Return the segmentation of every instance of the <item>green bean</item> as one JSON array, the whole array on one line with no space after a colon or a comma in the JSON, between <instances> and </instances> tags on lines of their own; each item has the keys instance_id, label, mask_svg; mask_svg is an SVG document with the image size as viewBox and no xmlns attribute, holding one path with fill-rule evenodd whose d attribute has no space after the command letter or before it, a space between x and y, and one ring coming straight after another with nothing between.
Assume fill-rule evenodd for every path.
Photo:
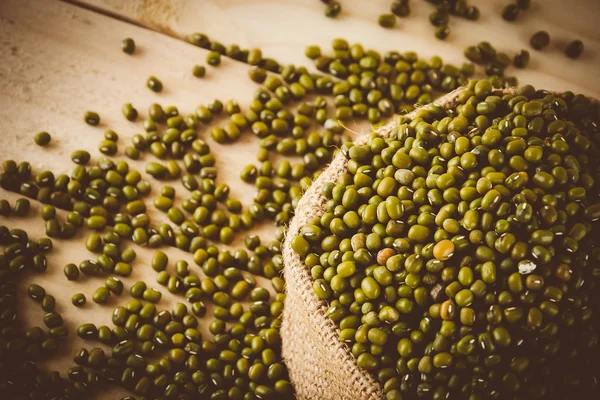
<instances>
[{"instance_id":1,"label":"green bean","mask_svg":"<svg viewBox=\"0 0 600 400\"><path fill-rule=\"evenodd\" d=\"M203 66L199 65L195 65L192 70L192 75L198 78L203 78L206 74L206 68Z\"/></svg>"},{"instance_id":2,"label":"green bean","mask_svg":"<svg viewBox=\"0 0 600 400\"><path fill-rule=\"evenodd\" d=\"M93 301L98 304L103 304L107 302L110 296L110 292L106 287L102 286L102 287L97 288L92 297Z\"/></svg>"},{"instance_id":3,"label":"green bean","mask_svg":"<svg viewBox=\"0 0 600 400\"><path fill-rule=\"evenodd\" d=\"M157 78L154 76L150 76L147 80L146 85L148 88L154 92L158 93L162 91L163 89L163 85L161 81Z\"/></svg>"},{"instance_id":4,"label":"green bean","mask_svg":"<svg viewBox=\"0 0 600 400\"><path fill-rule=\"evenodd\" d=\"M41 147L47 146L50 142L51 141L51 137L49 133L44 131L37 133L34 137L34 142L39 146L43 146Z\"/></svg>"},{"instance_id":5,"label":"green bean","mask_svg":"<svg viewBox=\"0 0 600 400\"><path fill-rule=\"evenodd\" d=\"M125 103L122 107L122 113L125 118L130 121L134 121L138 118L138 114L137 110L133 107L131 103Z\"/></svg>"},{"instance_id":6,"label":"green bean","mask_svg":"<svg viewBox=\"0 0 600 400\"><path fill-rule=\"evenodd\" d=\"M86 302L86 298L84 294L80 293L77 293L73 295L71 300L73 305L77 307L82 307Z\"/></svg>"},{"instance_id":7,"label":"green bean","mask_svg":"<svg viewBox=\"0 0 600 400\"><path fill-rule=\"evenodd\" d=\"M441 25L437 27L436 27L434 35L435 35L435 37L441 40L443 40L447 38L449 36L450 32L450 28L446 25Z\"/></svg>"},{"instance_id":8,"label":"green bean","mask_svg":"<svg viewBox=\"0 0 600 400\"><path fill-rule=\"evenodd\" d=\"M516 4L508 4L503 8L502 13L502 18L507 21L514 21L516 20L518 16L520 11L520 7Z\"/></svg>"},{"instance_id":9,"label":"green bean","mask_svg":"<svg viewBox=\"0 0 600 400\"><path fill-rule=\"evenodd\" d=\"M84 121L89 125L93 126L97 126L100 122L100 118L99 114L93 111L86 111L84 114Z\"/></svg>"},{"instance_id":10,"label":"green bean","mask_svg":"<svg viewBox=\"0 0 600 400\"><path fill-rule=\"evenodd\" d=\"M409 15L410 13L410 4L408 0L393 0L390 7L391 12L395 15L399 17L405 17Z\"/></svg>"},{"instance_id":11,"label":"green bean","mask_svg":"<svg viewBox=\"0 0 600 400\"><path fill-rule=\"evenodd\" d=\"M565 55L570 58L574 59L579 57L583 51L584 50L584 46L582 41L580 40L575 40L571 42L570 42L565 49Z\"/></svg>"},{"instance_id":12,"label":"green bean","mask_svg":"<svg viewBox=\"0 0 600 400\"><path fill-rule=\"evenodd\" d=\"M342 9L341 4L337 1L329 1L325 9L325 16L326 16L330 18L336 18L340 13Z\"/></svg>"},{"instance_id":13,"label":"green bean","mask_svg":"<svg viewBox=\"0 0 600 400\"><path fill-rule=\"evenodd\" d=\"M77 266L75 264L69 263L64 268L64 273L68 280L74 280L78 279L79 275L79 270Z\"/></svg>"},{"instance_id":14,"label":"green bean","mask_svg":"<svg viewBox=\"0 0 600 400\"><path fill-rule=\"evenodd\" d=\"M390 28L394 27L396 23L396 19L394 14L382 14L381 16L380 14L378 21L379 25L385 28Z\"/></svg>"},{"instance_id":15,"label":"green bean","mask_svg":"<svg viewBox=\"0 0 600 400\"><path fill-rule=\"evenodd\" d=\"M529 52L526 50L521 50L514 56L513 63L517 68L524 68L528 65L530 56Z\"/></svg>"},{"instance_id":16,"label":"green bean","mask_svg":"<svg viewBox=\"0 0 600 400\"><path fill-rule=\"evenodd\" d=\"M89 161L91 157L89 153L90 152L88 152L84 150L77 150L72 153L71 156L72 161L80 165L86 165Z\"/></svg>"},{"instance_id":17,"label":"green bean","mask_svg":"<svg viewBox=\"0 0 600 400\"><path fill-rule=\"evenodd\" d=\"M121 48L123 52L130 55L134 53L136 48L135 41L130 38L126 38L122 40L121 44Z\"/></svg>"},{"instance_id":18,"label":"green bean","mask_svg":"<svg viewBox=\"0 0 600 400\"><path fill-rule=\"evenodd\" d=\"M221 62L221 56L218 52L212 51L210 52L209 52L206 58L206 61L208 65L214 66L218 66Z\"/></svg>"},{"instance_id":19,"label":"green bean","mask_svg":"<svg viewBox=\"0 0 600 400\"><path fill-rule=\"evenodd\" d=\"M547 46L550 42L550 38L549 34L545 31L536 31L538 32L534 33L530 39L530 45L536 50L541 50Z\"/></svg>"}]
</instances>

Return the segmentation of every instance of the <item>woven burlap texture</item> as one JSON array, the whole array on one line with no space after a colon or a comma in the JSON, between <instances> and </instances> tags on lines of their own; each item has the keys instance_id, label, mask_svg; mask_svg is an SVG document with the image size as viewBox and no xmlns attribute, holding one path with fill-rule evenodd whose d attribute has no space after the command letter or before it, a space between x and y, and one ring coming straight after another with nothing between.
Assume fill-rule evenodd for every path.
<instances>
[{"instance_id":1,"label":"woven burlap texture","mask_svg":"<svg viewBox=\"0 0 600 400\"><path fill-rule=\"evenodd\" d=\"M366 371L357 367L347 345L339 341L339 328L325 314L327 307L325 302L317 297L312 288L312 279L308 269L291 247L291 241L298 233L301 227L314 217L319 217L325 212L327 200L321 193L324 182L337 182L340 176L347 171L347 161L343 155L338 153L331 163L309 188L300 200L293 219L290 224L283 248L284 265L284 274L287 294L281 330L282 338L282 355L288 369L298 399L323 400L374 400L383 398L381 385ZM438 99L434 103L447 108L455 106L457 95L462 89L458 89ZM397 123L394 119L389 123L377 131L383 137L389 137ZM355 144L364 144L368 138L368 134L356 139ZM411 117L414 112L406 116Z\"/></svg>"}]
</instances>

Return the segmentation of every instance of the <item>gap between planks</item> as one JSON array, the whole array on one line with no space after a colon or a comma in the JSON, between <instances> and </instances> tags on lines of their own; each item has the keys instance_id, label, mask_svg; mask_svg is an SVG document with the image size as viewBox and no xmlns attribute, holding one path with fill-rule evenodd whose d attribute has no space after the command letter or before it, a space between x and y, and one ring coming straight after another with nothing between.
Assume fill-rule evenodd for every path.
<instances>
[{"instance_id":1,"label":"gap between planks","mask_svg":"<svg viewBox=\"0 0 600 400\"><path fill-rule=\"evenodd\" d=\"M100 7L82 1L74 0L54 0L71 5L120 21L129 24L173 38L193 46L183 37L177 34L169 28L159 29L146 25L136 20ZM231 61L245 65L248 65L241 61L225 56Z\"/></svg>"}]
</instances>

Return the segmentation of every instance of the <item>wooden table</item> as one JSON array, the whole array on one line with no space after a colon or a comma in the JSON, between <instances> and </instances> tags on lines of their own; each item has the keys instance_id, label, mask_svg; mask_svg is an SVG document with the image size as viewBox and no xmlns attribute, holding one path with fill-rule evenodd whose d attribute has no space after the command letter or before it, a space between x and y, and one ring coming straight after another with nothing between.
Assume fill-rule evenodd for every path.
<instances>
[{"instance_id":1,"label":"wooden table","mask_svg":"<svg viewBox=\"0 0 600 400\"><path fill-rule=\"evenodd\" d=\"M119 111L123 103L132 102L144 117L151 102L177 105L184 114L215 98L237 100L244 109L257 86L247 78L248 65L225 58L219 68L209 67L205 79L194 78L190 71L195 64L205 64L206 51L187 44L183 39L193 32L202 32L225 44L236 43L245 48L261 48L264 54L285 63L308 64L303 49L311 43L327 47L333 38L342 37L377 50L416 50L421 57L439 55L456 65L465 61L462 52L466 46L485 40L511 55L521 48L529 49L528 39L535 30L546 29L552 36L552 44L542 52L532 51L532 60L526 70L509 69L509 73L518 76L520 82L556 90L571 90L600 98L600 30L597 23L600 7L598 0L567 2L556 0L538 1L514 23L505 22L498 15L507 1L472 1L481 8L481 18L477 23L451 18L452 33L446 41L436 40L427 18L433 7L420 1L413 1L411 16L399 20L395 28L387 30L377 26L377 17L388 10L389 0L342 0L343 12L336 20L323 17L323 6L318 0L82 0L74 4L53 0L3 0L0 5L0 160L31 161L35 173L48 168L56 173L69 172L74 166L68 157L73 150L83 148L91 151L93 162L100 157L97 146L105 129L113 129L120 134L118 159L125 159L123 149L135 133L143 131L141 124L126 121ZM55 242L55 250L50 254L48 271L41 276L28 275L20 289L26 325L41 324L42 310L24 293L29 282L40 282L58 301L57 309L71 327L71 334L59 357L47 366L64 371L73 364L72 355L76 348L89 344L76 337L74 329L85 321L110 325L110 309L128 300L128 296L114 297L104 306L93 304L91 294L104 282L98 278L69 283L61 271L67 262L79 262L92 256L83 245L86 236L82 229L74 239ZM258 143L250 134L234 145L220 145L208 139L216 157L220 181L230 184L234 197L249 205L255 190L239 180L239 172L246 164L254 162ZM138 256L132 277L125 279L126 287L140 279L162 290L155 280L155 272L147 267L154 251L136 248ZM39 217L40 204L34 204L28 218L0 218L0 224L24 228L36 238L44 235L44 223ZM578 60L567 59L563 53L564 45L574 39L584 40L586 50ZM48 148L40 148L33 143L32 136L42 129L50 132L54 140ZM163 93L155 94L144 86L149 75L159 76L165 87ZM134 37L138 49L132 57L120 51L120 41L126 37ZM100 127L91 127L82 122L85 110L95 110L101 117ZM164 248L171 261L185 259L193 265L190 254L171 248ZM88 298L88 304L81 308L72 307L70 299L75 292L83 292ZM168 308L181 299L163 290L162 307ZM154 222L166 222L166 216L149 205L149 214ZM141 172L150 157L144 155L140 161L128 161ZM266 237L272 234L272 227L266 223L255 230ZM13 201L21 196L0 189L0 197ZM122 391L117 388L103 394L101 398L116 398ZM148 202L158 194L160 185L155 185ZM179 184L175 184L178 195L186 192Z\"/></svg>"}]
</instances>

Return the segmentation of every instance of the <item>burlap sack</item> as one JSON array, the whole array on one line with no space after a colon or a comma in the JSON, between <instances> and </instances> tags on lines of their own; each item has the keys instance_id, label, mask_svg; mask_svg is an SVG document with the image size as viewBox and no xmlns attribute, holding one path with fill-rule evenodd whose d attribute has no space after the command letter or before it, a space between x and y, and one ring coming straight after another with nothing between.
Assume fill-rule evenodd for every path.
<instances>
[{"instance_id":1,"label":"burlap sack","mask_svg":"<svg viewBox=\"0 0 600 400\"><path fill-rule=\"evenodd\" d=\"M326 210L326 198L320 193L324 182L336 182L343 173L347 172L347 161L343 155L338 153L332 162L306 192L300 201L290 224L283 248L284 274L287 287L287 294L281 330L282 340L282 354L297 394L298 399L332 400L353 399L375 400L383 398L382 387L373 376L355 365L355 360L347 345L339 341L339 328L325 314L327 307L324 301L318 298L312 288L312 279L309 271L291 247L291 240L308 221L311 217L320 217ZM455 105L460 88L434 101L437 104L449 108ZM380 128L378 132L383 137L389 137L397 123L394 118L390 123ZM366 135L355 140L356 144L363 144L368 140Z\"/></svg>"}]
</instances>

